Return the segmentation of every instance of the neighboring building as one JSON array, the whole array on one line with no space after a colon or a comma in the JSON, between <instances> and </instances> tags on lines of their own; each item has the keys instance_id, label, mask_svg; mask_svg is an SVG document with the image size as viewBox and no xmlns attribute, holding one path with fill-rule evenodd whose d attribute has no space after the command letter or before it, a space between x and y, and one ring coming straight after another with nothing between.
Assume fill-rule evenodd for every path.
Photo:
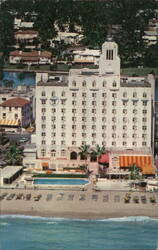
<instances>
[{"instance_id":1,"label":"neighboring building","mask_svg":"<svg viewBox=\"0 0 158 250\"><path fill-rule=\"evenodd\" d=\"M64 42L66 44L72 44L76 45L82 40L84 36L78 33L66 32L58 32L58 33L55 39L52 40L52 42Z\"/></svg>"},{"instance_id":2,"label":"neighboring building","mask_svg":"<svg viewBox=\"0 0 158 250\"><path fill-rule=\"evenodd\" d=\"M21 20L23 19L14 18L14 29L25 29L23 28L28 29L32 29L34 24L34 22L28 22Z\"/></svg>"},{"instance_id":3,"label":"neighboring building","mask_svg":"<svg viewBox=\"0 0 158 250\"><path fill-rule=\"evenodd\" d=\"M28 126L32 120L32 110L30 101L27 100L22 98L12 98L1 103L0 106L0 126L1 130L8 131L14 131L16 132Z\"/></svg>"},{"instance_id":4,"label":"neighboring building","mask_svg":"<svg viewBox=\"0 0 158 250\"><path fill-rule=\"evenodd\" d=\"M155 31L150 30L149 31L145 31L144 34L143 38L146 43L148 46L153 45L155 45L157 43L158 37L158 30L153 30Z\"/></svg>"},{"instance_id":5,"label":"neighboring building","mask_svg":"<svg viewBox=\"0 0 158 250\"><path fill-rule=\"evenodd\" d=\"M24 52L16 50L17 51L14 51L10 52L10 55L9 60L11 64L17 64L21 63L30 65L34 64L38 65L39 64L50 64L51 62L52 57L52 53L48 51L38 51Z\"/></svg>"},{"instance_id":6,"label":"neighboring building","mask_svg":"<svg viewBox=\"0 0 158 250\"><path fill-rule=\"evenodd\" d=\"M15 32L14 36L15 36L16 43L15 48L21 48L19 47L31 49L39 48L40 46L39 39L39 35L38 31L32 30L33 29L29 29L27 30L20 30L16 32Z\"/></svg>"},{"instance_id":7,"label":"neighboring building","mask_svg":"<svg viewBox=\"0 0 158 250\"><path fill-rule=\"evenodd\" d=\"M97 65L99 64L100 54L101 53L100 50L84 49L86 50L83 50L73 51L74 58L73 63L84 64L92 64Z\"/></svg>"},{"instance_id":8,"label":"neighboring building","mask_svg":"<svg viewBox=\"0 0 158 250\"><path fill-rule=\"evenodd\" d=\"M126 76L120 77L120 59L118 55L118 45L109 39L102 45L102 51L99 62L99 69L74 69L70 70L69 75L63 73L59 76L54 76L44 73L37 74L36 97L36 136L37 158L48 162L50 168L62 169L65 166L71 167L84 164L84 160L81 160L79 154L79 147L83 144L87 144L94 148L98 144L105 147L111 154L115 150L121 150L125 152L128 149L141 151L143 155L148 151L148 156L152 156L151 148L153 147L154 125L153 127L154 95L154 78L151 74L148 78L140 77L128 77Z\"/></svg>"}]
</instances>

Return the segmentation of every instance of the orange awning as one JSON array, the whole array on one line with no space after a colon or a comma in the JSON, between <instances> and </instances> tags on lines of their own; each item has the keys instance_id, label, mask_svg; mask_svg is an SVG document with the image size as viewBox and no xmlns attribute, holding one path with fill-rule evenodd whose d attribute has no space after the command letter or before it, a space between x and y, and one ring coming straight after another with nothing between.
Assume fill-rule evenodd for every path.
<instances>
[{"instance_id":1,"label":"orange awning","mask_svg":"<svg viewBox=\"0 0 158 250\"><path fill-rule=\"evenodd\" d=\"M42 162L42 167L48 167L49 165L49 163L47 162Z\"/></svg>"},{"instance_id":2,"label":"orange awning","mask_svg":"<svg viewBox=\"0 0 158 250\"><path fill-rule=\"evenodd\" d=\"M119 159L120 167L129 167L131 165L135 164L142 169L142 173L145 174L153 174L155 173L152 163L152 156L141 156L127 155L129 156L125 155L127 156L119 156Z\"/></svg>"},{"instance_id":3,"label":"orange awning","mask_svg":"<svg viewBox=\"0 0 158 250\"><path fill-rule=\"evenodd\" d=\"M16 120L12 120L0 119L0 125L3 126L1 125L6 126L18 126L19 124L20 123Z\"/></svg>"}]
</instances>

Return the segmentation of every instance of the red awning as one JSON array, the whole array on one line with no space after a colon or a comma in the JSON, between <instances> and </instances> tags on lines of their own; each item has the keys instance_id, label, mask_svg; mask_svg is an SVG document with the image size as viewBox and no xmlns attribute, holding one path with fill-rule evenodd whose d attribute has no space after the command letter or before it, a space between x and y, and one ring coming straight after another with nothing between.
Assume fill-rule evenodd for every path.
<instances>
[{"instance_id":1,"label":"red awning","mask_svg":"<svg viewBox=\"0 0 158 250\"><path fill-rule=\"evenodd\" d=\"M109 163L109 154L106 153L106 154L101 155L99 159L99 163L105 164L103 163Z\"/></svg>"}]
</instances>

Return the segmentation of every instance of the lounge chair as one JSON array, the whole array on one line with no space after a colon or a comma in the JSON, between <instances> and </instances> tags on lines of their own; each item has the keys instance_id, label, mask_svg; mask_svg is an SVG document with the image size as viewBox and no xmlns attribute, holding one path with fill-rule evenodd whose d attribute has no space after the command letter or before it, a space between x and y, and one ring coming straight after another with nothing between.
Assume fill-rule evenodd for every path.
<instances>
[{"instance_id":1,"label":"lounge chair","mask_svg":"<svg viewBox=\"0 0 158 250\"><path fill-rule=\"evenodd\" d=\"M68 200L73 200L74 198L74 194L69 194L68 196Z\"/></svg>"},{"instance_id":2,"label":"lounge chair","mask_svg":"<svg viewBox=\"0 0 158 250\"><path fill-rule=\"evenodd\" d=\"M115 195L114 198L114 202L120 202L120 195Z\"/></svg>"},{"instance_id":3,"label":"lounge chair","mask_svg":"<svg viewBox=\"0 0 158 250\"><path fill-rule=\"evenodd\" d=\"M108 202L109 200L109 195L104 195L103 198L103 202Z\"/></svg>"},{"instance_id":4,"label":"lounge chair","mask_svg":"<svg viewBox=\"0 0 158 250\"><path fill-rule=\"evenodd\" d=\"M50 201L51 200L53 195L51 194L47 194L46 201Z\"/></svg>"},{"instance_id":5,"label":"lounge chair","mask_svg":"<svg viewBox=\"0 0 158 250\"><path fill-rule=\"evenodd\" d=\"M85 194L80 194L79 200L82 201L84 201L86 197Z\"/></svg>"},{"instance_id":6,"label":"lounge chair","mask_svg":"<svg viewBox=\"0 0 158 250\"><path fill-rule=\"evenodd\" d=\"M98 195L94 194L92 196L92 200L97 201L98 199Z\"/></svg>"},{"instance_id":7,"label":"lounge chair","mask_svg":"<svg viewBox=\"0 0 158 250\"><path fill-rule=\"evenodd\" d=\"M146 196L141 196L141 202L144 204L148 203L147 202Z\"/></svg>"},{"instance_id":8,"label":"lounge chair","mask_svg":"<svg viewBox=\"0 0 158 250\"><path fill-rule=\"evenodd\" d=\"M150 197L150 202L152 203L156 203L156 199L155 196L151 196L153 197Z\"/></svg>"},{"instance_id":9,"label":"lounge chair","mask_svg":"<svg viewBox=\"0 0 158 250\"><path fill-rule=\"evenodd\" d=\"M29 193L30 194L26 194L26 200L30 200L31 198L31 194Z\"/></svg>"},{"instance_id":10,"label":"lounge chair","mask_svg":"<svg viewBox=\"0 0 158 250\"><path fill-rule=\"evenodd\" d=\"M133 200L135 203L139 203L139 197L137 196L135 196L134 195Z\"/></svg>"},{"instance_id":11,"label":"lounge chair","mask_svg":"<svg viewBox=\"0 0 158 250\"><path fill-rule=\"evenodd\" d=\"M64 193L59 193L57 197L57 200L62 200L63 199Z\"/></svg>"},{"instance_id":12,"label":"lounge chair","mask_svg":"<svg viewBox=\"0 0 158 250\"><path fill-rule=\"evenodd\" d=\"M4 199L7 195L9 193L3 193L0 197L0 201Z\"/></svg>"}]
</instances>

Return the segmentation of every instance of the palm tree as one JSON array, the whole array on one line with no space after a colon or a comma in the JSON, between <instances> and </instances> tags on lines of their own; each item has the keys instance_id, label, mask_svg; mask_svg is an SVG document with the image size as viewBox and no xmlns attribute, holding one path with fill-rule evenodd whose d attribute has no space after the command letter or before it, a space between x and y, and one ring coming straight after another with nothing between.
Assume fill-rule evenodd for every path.
<instances>
[{"instance_id":1,"label":"palm tree","mask_svg":"<svg viewBox=\"0 0 158 250\"><path fill-rule=\"evenodd\" d=\"M88 157L90 154L90 145L88 145L84 144L85 145L81 145L81 147L79 147L80 152L79 153L80 157L81 155L81 159L85 160L85 166L87 167L88 166L88 162L86 161L88 161Z\"/></svg>"},{"instance_id":2,"label":"palm tree","mask_svg":"<svg viewBox=\"0 0 158 250\"><path fill-rule=\"evenodd\" d=\"M106 150L104 146L101 146L101 147L97 144L95 149L92 150L92 154L93 152L94 154L97 158L97 163L99 160L99 159L103 153L104 154L106 151Z\"/></svg>"},{"instance_id":3,"label":"palm tree","mask_svg":"<svg viewBox=\"0 0 158 250\"><path fill-rule=\"evenodd\" d=\"M138 179L139 179L140 175L140 173L141 169L135 164L134 164L130 166L129 167L130 175L130 179L135 179L133 180Z\"/></svg>"},{"instance_id":4,"label":"palm tree","mask_svg":"<svg viewBox=\"0 0 158 250\"><path fill-rule=\"evenodd\" d=\"M19 146L15 143L14 143L12 144L11 144L5 156L5 161L6 159L7 164L12 165L21 165L22 163L22 149L18 147Z\"/></svg>"}]
</instances>

